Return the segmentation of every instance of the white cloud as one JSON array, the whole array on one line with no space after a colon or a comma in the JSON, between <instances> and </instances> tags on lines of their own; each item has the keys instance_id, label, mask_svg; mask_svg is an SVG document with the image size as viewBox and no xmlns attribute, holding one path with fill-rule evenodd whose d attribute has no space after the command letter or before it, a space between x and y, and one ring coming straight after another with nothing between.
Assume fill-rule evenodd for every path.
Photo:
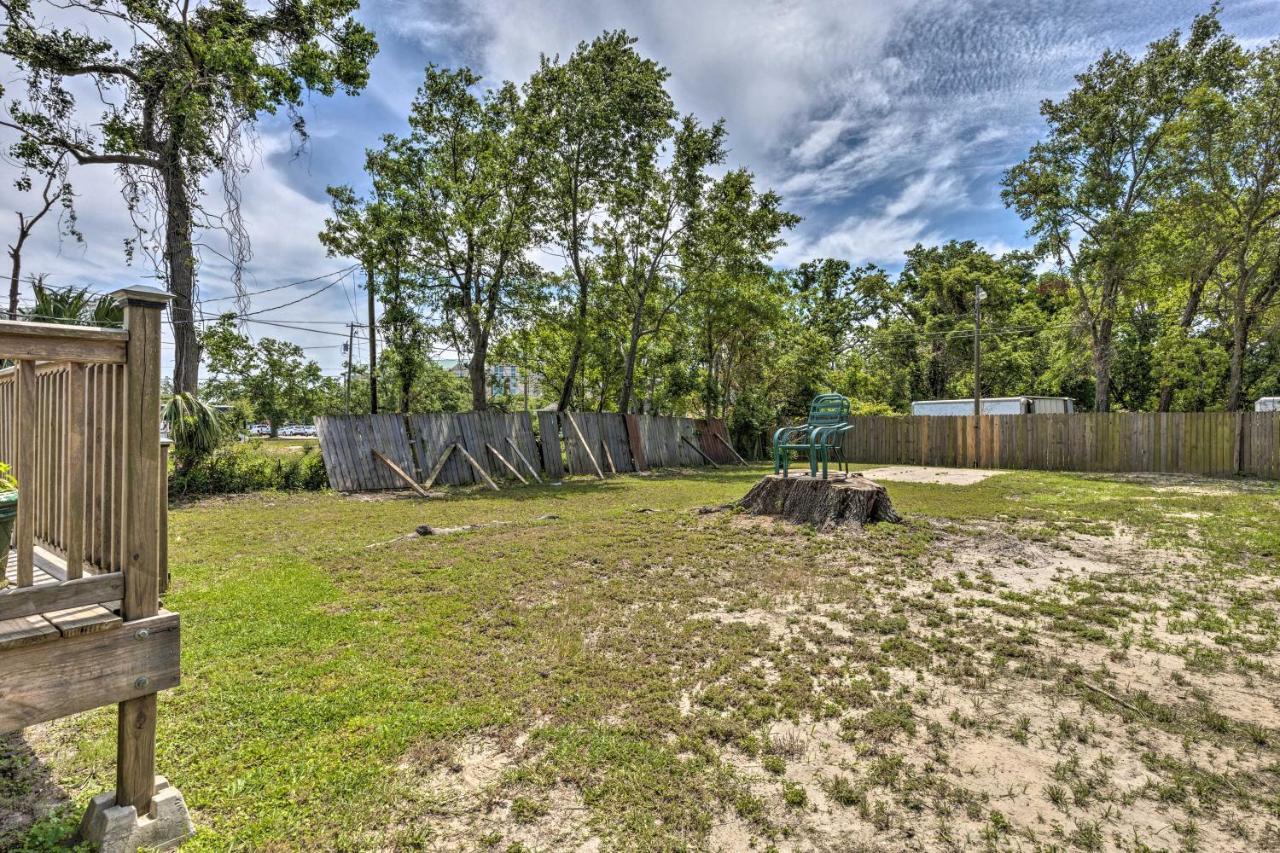
<instances>
[{"instance_id":1,"label":"white cloud","mask_svg":"<svg viewBox=\"0 0 1280 853\"><path fill-rule=\"evenodd\" d=\"M912 244L980 234L990 248L1019 245L1022 224L1001 209L993 188L998 176L1042 130L1038 100L1063 94L1077 72L1109 45L1136 50L1204 9L1203 0L1138 0L1120 5L1098 0L668 0L365 0L359 15L376 29L383 48L364 97L383 106L317 98L306 109L315 132L310 146L329 171L320 176L289 166L287 137L267 135L244 185L244 213L255 251L248 278L251 290L339 269L343 261L327 258L316 237L327 211L318 190L333 179L361 184L362 150L371 132L398 131L426 63L470 64L492 81L527 78L542 53L566 55L605 29L625 28L640 39L638 50L666 65L677 106L706 120L724 116L730 133L731 164L751 167L761 183L783 192L786 206L806 217L778 263L831 254L859 262L896 263ZM85 246L59 241L52 225L42 223L26 252L26 269L101 291L153 275L144 259L126 268L120 243L133 233L114 172L105 166L73 169ZM1223 10L1229 28L1254 41L1274 33L1274 3L1241 2ZM348 320L352 308L337 286L288 312L318 320ZM229 294L226 264L207 252L200 283L206 298ZM0 212L21 209L29 203L11 187L15 169L0 166ZM312 346L333 345L335 338L280 330L278 334ZM0 80L16 91L21 75L0 59ZM332 369L337 351L315 353ZM219 207L215 185L209 206ZM0 148L13 139L0 133ZM205 236L218 249L219 236Z\"/></svg>"}]
</instances>

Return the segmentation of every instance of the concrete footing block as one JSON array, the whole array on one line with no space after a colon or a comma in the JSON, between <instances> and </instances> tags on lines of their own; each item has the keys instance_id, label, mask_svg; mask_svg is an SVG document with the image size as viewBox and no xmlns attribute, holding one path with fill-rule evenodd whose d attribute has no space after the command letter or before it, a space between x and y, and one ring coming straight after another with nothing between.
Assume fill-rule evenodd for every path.
<instances>
[{"instance_id":1,"label":"concrete footing block","mask_svg":"<svg viewBox=\"0 0 1280 853\"><path fill-rule=\"evenodd\" d=\"M82 839L90 842L103 853L134 853L140 848L159 850L173 850L195 830L182 794L162 776L156 776L151 811L146 815L138 816L134 806L117 806L115 792L104 793L93 798L81 822L80 833Z\"/></svg>"}]
</instances>

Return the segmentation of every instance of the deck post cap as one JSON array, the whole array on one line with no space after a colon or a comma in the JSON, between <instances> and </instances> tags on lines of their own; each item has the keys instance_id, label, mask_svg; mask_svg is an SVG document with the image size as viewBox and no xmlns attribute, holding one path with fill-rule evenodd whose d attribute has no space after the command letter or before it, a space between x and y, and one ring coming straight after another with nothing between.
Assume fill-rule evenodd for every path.
<instances>
[{"instance_id":1,"label":"deck post cap","mask_svg":"<svg viewBox=\"0 0 1280 853\"><path fill-rule=\"evenodd\" d=\"M159 307L165 307L173 298L172 294L158 288L142 285L136 285L130 287L122 288L112 292L112 296L128 304L147 305L153 305Z\"/></svg>"}]
</instances>

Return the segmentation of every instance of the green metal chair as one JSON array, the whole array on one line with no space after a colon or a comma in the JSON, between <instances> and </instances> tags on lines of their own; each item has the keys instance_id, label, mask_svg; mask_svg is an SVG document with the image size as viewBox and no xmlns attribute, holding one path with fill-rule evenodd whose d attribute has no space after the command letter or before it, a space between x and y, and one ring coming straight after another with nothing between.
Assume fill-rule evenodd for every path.
<instances>
[{"instance_id":1,"label":"green metal chair","mask_svg":"<svg viewBox=\"0 0 1280 853\"><path fill-rule=\"evenodd\" d=\"M808 457L811 477L817 477L817 466L820 460L822 467L822 478L827 480L829 460L837 460L847 476L847 465L842 450L844 433L853 428L849 422L850 406L849 400L842 395L831 393L818 395L813 399L807 421L803 424L781 428L775 432L774 443L775 474L781 472L785 478L788 474L790 458L793 451L805 451Z\"/></svg>"}]
</instances>

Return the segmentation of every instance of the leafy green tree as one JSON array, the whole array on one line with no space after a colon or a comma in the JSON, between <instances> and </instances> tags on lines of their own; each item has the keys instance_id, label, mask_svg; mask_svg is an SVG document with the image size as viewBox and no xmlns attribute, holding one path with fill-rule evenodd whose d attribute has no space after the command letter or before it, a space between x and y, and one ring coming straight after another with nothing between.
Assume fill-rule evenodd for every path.
<instances>
[{"instance_id":1,"label":"leafy green tree","mask_svg":"<svg viewBox=\"0 0 1280 853\"><path fill-rule=\"evenodd\" d=\"M1123 51L1108 51L1077 78L1077 87L1060 101L1044 101L1041 110L1048 126L1048 137L1032 147L1028 158L1005 173L1004 201L1026 219L1040 255L1055 258L1068 273L1077 297L1077 308L1089 330L1095 377L1095 409L1109 411L1115 327L1124 295L1135 285L1134 275L1140 264L1138 249L1154 220L1154 207L1178 176L1167 145L1177 121L1188 111L1191 92L1229 77L1236 48L1233 41L1222 33L1216 10L1196 19L1185 42L1177 31L1152 43L1138 60Z\"/></svg>"},{"instance_id":2,"label":"leafy green tree","mask_svg":"<svg viewBox=\"0 0 1280 853\"><path fill-rule=\"evenodd\" d=\"M309 418L314 414L326 386L318 364L305 358L303 349L296 344L271 338L263 338L254 343L234 328L234 315L225 315L201 334L209 375L204 389L212 400L228 404L242 401L247 404L254 418L269 423L271 437L275 437L280 426L288 421Z\"/></svg>"},{"instance_id":3,"label":"leafy green tree","mask_svg":"<svg viewBox=\"0 0 1280 853\"><path fill-rule=\"evenodd\" d=\"M564 369L558 406L569 409L591 328L588 316L599 267L593 262L598 253L593 227L608 204L615 202L637 176L631 164L644 159L668 134L677 114L664 85L669 73L655 62L641 57L633 48L636 40L622 31L606 32L589 43L581 42L567 61L545 57L525 88L526 104L538 158L540 221L548 244L566 257L572 277L572 342Z\"/></svg>"},{"instance_id":4,"label":"leafy green tree","mask_svg":"<svg viewBox=\"0 0 1280 853\"><path fill-rule=\"evenodd\" d=\"M468 69L445 70L430 66L409 114L411 133L403 139L388 137L384 150L369 159L379 178L397 190L395 197L404 206L412 230L409 263L413 284L422 291L426 304L440 315L444 334L457 352L467 355L473 410L484 410L488 404L487 355L495 333L537 275L525 256L533 241L536 181L532 146L518 89L511 82L479 94L475 90L481 79Z\"/></svg>"},{"instance_id":5,"label":"leafy green tree","mask_svg":"<svg viewBox=\"0 0 1280 853\"><path fill-rule=\"evenodd\" d=\"M243 136L260 115L301 106L305 92L357 91L367 82L368 64L377 49L372 34L352 18L358 0L299 0L256 7L239 0L167 4L111 0L2 0L7 25L0 46L26 76L26 96L11 107L9 119L0 123L22 134L10 155L25 164L66 152L79 164L106 164L120 170L130 211L160 219L159 267L174 298L170 308L176 346L174 384L178 392L197 392L199 349L193 314L196 279L195 230L213 222L202 213L202 179L219 171L229 187L226 223L237 271L248 255L247 235L240 224L234 185L243 168ZM76 91L83 88L102 93L103 114L94 122L77 103ZM89 27L66 27L53 23L68 8L94 23ZM304 131L301 115L293 112L295 130Z\"/></svg>"},{"instance_id":6,"label":"leafy green tree","mask_svg":"<svg viewBox=\"0 0 1280 853\"><path fill-rule=\"evenodd\" d=\"M384 151L366 151L366 168L374 178L373 196L367 199L359 198L351 188L344 186L327 188L332 200L334 215L328 219L319 237L331 254L359 259L365 270L366 287L382 301L383 311L377 322L385 333L387 346L379 367L389 367L399 410L407 412L412 408L414 386L428 359L429 330L422 314L425 301L412 267L413 220L410 212L399 200L400 189L394 180L388 180L384 169L372 164L384 160ZM382 409L377 389L386 386L380 369L372 378L369 388L369 412Z\"/></svg>"}]
</instances>

